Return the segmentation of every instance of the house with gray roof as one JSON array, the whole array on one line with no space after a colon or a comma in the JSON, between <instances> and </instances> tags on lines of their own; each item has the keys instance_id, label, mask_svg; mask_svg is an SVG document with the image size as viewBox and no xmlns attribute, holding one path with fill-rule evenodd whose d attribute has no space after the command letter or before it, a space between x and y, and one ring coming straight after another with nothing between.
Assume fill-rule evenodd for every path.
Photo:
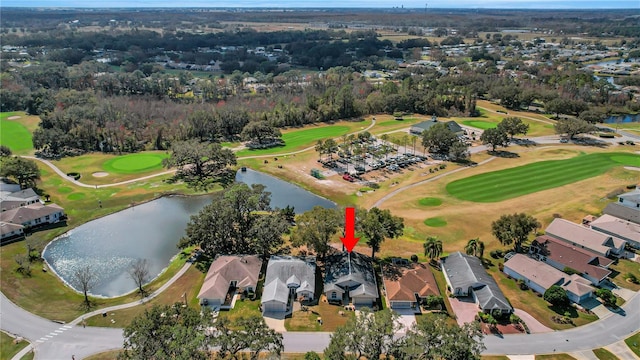
<instances>
[{"instance_id":1,"label":"house with gray roof","mask_svg":"<svg viewBox=\"0 0 640 360\"><path fill-rule=\"evenodd\" d=\"M629 221L636 224L640 224L640 211L631 207L624 206L617 202L613 202L608 204L603 210L603 213L609 215L625 220Z\"/></svg>"},{"instance_id":2,"label":"house with gray roof","mask_svg":"<svg viewBox=\"0 0 640 360\"><path fill-rule=\"evenodd\" d=\"M0 222L3 222L22 225L26 228L37 227L48 224L54 224L64 219L65 217L63 208L55 204L44 205L38 202L23 206L18 207L5 211L0 212Z\"/></svg>"},{"instance_id":3,"label":"house with gray roof","mask_svg":"<svg viewBox=\"0 0 640 360\"><path fill-rule=\"evenodd\" d=\"M453 296L460 297L472 297L482 311L487 313L497 311L506 314L512 313L513 309L508 301L493 278L487 273L479 259L473 256L465 255L460 252L456 252L441 260L442 267L449 290Z\"/></svg>"},{"instance_id":4,"label":"house with gray roof","mask_svg":"<svg viewBox=\"0 0 640 360\"><path fill-rule=\"evenodd\" d=\"M328 301L343 304L352 304L356 306L363 306L372 307L379 296L379 292L371 258L365 255L352 251L328 256L325 261L325 272L324 287L323 291Z\"/></svg>"},{"instance_id":5,"label":"house with gray roof","mask_svg":"<svg viewBox=\"0 0 640 360\"><path fill-rule=\"evenodd\" d=\"M590 285L589 281L576 274L569 275L545 263L536 260L523 254L516 254L504 263L504 273L518 280L523 280L528 287L540 294L544 294L547 289L554 285L562 287L566 292L570 300L578 304L592 297L595 289Z\"/></svg>"},{"instance_id":6,"label":"house with gray roof","mask_svg":"<svg viewBox=\"0 0 640 360\"><path fill-rule=\"evenodd\" d=\"M618 204L640 211L640 188L637 186L635 190L619 195L618 198Z\"/></svg>"},{"instance_id":7,"label":"house with gray roof","mask_svg":"<svg viewBox=\"0 0 640 360\"><path fill-rule=\"evenodd\" d=\"M421 122L413 125L410 129L410 133L416 135L421 135L423 132L428 130L435 125L441 122L434 118L433 119ZM457 122L453 121L448 121L444 123L450 131L457 135L464 135L464 130Z\"/></svg>"},{"instance_id":8,"label":"house with gray roof","mask_svg":"<svg viewBox=\"0 0 640 360\"><path fill-rule=\"evenodd\" d=\"M5 211L24 206L37 203L42 203L40 197L32 188L10 192L0 192L0 201L1 207L0 211Z\"/></svg>"},{"instance_id":9,"label":"house with gray roof","mask_svg":"<svg viewBox=\"0 0 640 360\"><path fill-rule=\"evenodd\" d=\"M592 229L587 226L581 224L577 224L561 218L555 218L546 229L545 234L570 244L577 247L588 249L604 256L614 255L618 256L624 253L625 241L617 237L606 234Z\"/></svg>"},{"instance_id":10,"label":"house with gray roof","mask_svg":"<svg viewBox=\"0 0 640 360\"><path fill-rule=\"evenodd\" d=\"M611 215L605 214L588 223L592 229L614 236L627 241L629 245L637 249L640 249L640 225L627 220L618 218ZM639 215L640 217L640 210L638 210Z\"/></svg>"},{"instance_id":11,"label":"house with gray roof","mask_svg":"<svg viewBox=\"0 0 640 360\"><path fill-rule=\"evenodd\" d=\"M208 271L202 286L197 296L201 305L221 309L232 309L235 303L236 295L244 291L251 292L255 292L262 265L262 261L258 256L250 255L219 255L212 263Z\"/></svg>"},{"instance_id":12,"label":"house with gray roof","mask_svg":"<svg viewBox=\"0 0 640 360\"><path fill-rule=\"evenodd\" d=\"M303 257L283 256L271 256L267 265L264 289L262 294L261 303L264 312L287 312L291 307L291 303L297 299L299 301L312 301L315 297L316 263L316 258L312 256Z\"/></svg>"}]
</instances>

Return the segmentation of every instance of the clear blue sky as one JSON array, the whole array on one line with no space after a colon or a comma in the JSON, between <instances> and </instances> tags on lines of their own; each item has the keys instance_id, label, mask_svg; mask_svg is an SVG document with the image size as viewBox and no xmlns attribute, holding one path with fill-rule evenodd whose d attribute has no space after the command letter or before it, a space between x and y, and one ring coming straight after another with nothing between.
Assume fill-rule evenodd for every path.
<instances>
[{"instance_id":1,"label":"clear blue sky","mask_svg":"<svg viewBox=\"0 0 640 360\"><path fill-rule=\"evenodd\" d=\"M21 7L81 7L86 8L103 7L284 7L288 8L301 7L316 7L329 8L333 7L374 8L387 8L404 6L406 8L424 8L428 2L428 7L437 8L510 8L533 9L587 9L610 8L623 8L640 9L640 0L616 0L612 1L598 0L449 0L349 0L345 1L333 0L310 0L306 1L280 0L185 0L181 1L169 0L112 0L108 1L82 0L0 0L0 6Z\"/></svg>"}]
</instances>

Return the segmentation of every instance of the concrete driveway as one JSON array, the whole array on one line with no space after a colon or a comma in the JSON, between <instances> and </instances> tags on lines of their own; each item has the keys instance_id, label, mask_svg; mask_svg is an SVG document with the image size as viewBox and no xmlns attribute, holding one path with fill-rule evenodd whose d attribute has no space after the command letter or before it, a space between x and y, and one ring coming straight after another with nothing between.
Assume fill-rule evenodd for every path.
<instances>
[{"instance_id":1,"label":"concrete driveway","mask_svg":"<svg viewBox=\"0 0 640 360\"><path fill-rule=\"evenodd\" d=\"M471 297L460 297L456 298L449 298L450 303L455 314L457 323L462 326L466 323L470 323L474 321L476 316L479 311L478 305L475 303Z\"/></svg>"},{"instance_id":2,"label":"concrete driveway","mask_svg":"<svg viewBox=\"0 0 640 360\"><path fill-rule=\"evenodd\" d=\"M411 309L392 309L401 316L396 320L396 324L399 324L402 328L401 333L406 333L406 330L411 328L416 322L415 312Z\"/></svg>"},{"instance_id":3,"label":"concrete driveway","mask_svg":"<svg viewBox=\"0 0 640 360\"><path fill-rule=\"evenodd\" d=\"M285 323L285 318L286 312L266 312L262 314L266 324L272 329L280 333L286 332Z\"/></svg>"}]
</instances>

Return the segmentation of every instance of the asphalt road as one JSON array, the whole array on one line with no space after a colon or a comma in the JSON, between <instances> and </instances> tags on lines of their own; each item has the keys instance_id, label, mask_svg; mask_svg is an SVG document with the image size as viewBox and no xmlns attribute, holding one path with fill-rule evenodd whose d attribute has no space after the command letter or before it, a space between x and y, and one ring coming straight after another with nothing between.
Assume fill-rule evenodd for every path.
<instances>
[{"instance_id":1,"label":"asphalt road","mask_svg":"<svg viewBox=\"0 0 640 360\"><path fill-rule=\"evenodd\" d=\"M34 345L36 352L35 360L57 360L70 359L72 354L79 360L91 354L121 347L123 343L122 329L85 327L78 325L64 325L38 317L16 306L3 295L0 298L0 325L3 330L26 338ZM484 341L487 348L484 354L547 354L555 352L573 352L601 347L612 344L627 337L640 329L640 294L636 293L623 307L621 312L587 325L568 330L537 334L523 335L487 336ZM330 332L285 332L283 336L285 351L298 353L310 351L322 352L329 342Z\"/></svg>"}]
</instances>

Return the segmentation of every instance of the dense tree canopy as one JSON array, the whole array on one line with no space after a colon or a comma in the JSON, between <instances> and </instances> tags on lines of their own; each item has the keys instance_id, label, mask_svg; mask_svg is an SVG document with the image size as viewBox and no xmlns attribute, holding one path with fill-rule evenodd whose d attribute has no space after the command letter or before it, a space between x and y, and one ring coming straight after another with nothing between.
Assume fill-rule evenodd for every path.
<instances>
[{"instance_id":1,"label":"dense tree canopy","mask_svg":"<svg viewBox=\"0 0 640 360\"><path fill-rule=\"evenodd\" d=\"M540 227L540 223L533 217L524 213L515 213L513 214L502 215L498 220L492 222L492 234L499 240L502 245L509 245L513 244L516 252L520 252L522 244L527 240L529 235L535 230Z\"/></svg>"},{"instance_id":2,"label":"dense tree canopy","mask_svg":"<svg viewBox=\"0 0 640 360\"><path fill-rule=\"evenodd\" d=\"M16 156L2 156L0 159L0 177L5 177L16 181L21 187L23 189L31 187L36 187L36 181L40 179L40 172L35 161Z\"/></svg>"},{"instance_id":3,"label":"dense tree canopy","mask_svg":"<svg viewBox=\"0 0 640 360\"><path fill-rule=\"evenodd\" d=\"M164 167L177 167L176 178L184 180L187 185L199 189L208 189L216 182L228 183L231 175L228 167L236 164L236 159L235 155L231 150L223 148L218 143L202 143L195 139L179 142L173 144L171 148L172 152L169 158L163 160Z\"/></svg>"},{"instance_id":4,"label":"dense tree canopy","mask_svg":"<svg viewBox=\"0 0 640 360\"><path fill-rule=\"evenodd\" d=\"M523 134L523 135L527 133L529 129L529 125L523 122L521 118L517 117L506 117L498 124L497 128L503 131L507 134L513 139L514 136L519 134Z\"/></svg>"},{"instance_id":5,"label":"dense tree canopy","mask_svg":"<svg viewBox=\"0 0 640 360\"><path fill-rule=\"evenodd\" d=\"M389 210L381 210L376 207L374 207L369 210L359 209L358 214L359 221L357 222L357 226L364 236L367 244L372 250L372 258L375 257L376 252L378 252L382 243L387 238L397 238L403 234L404 226L404 219L393 215Z\"/></svg>"},{"instance_id":6,"label":"dense tree canopy","mask_svg":"<svg viewBox=\"0 0 640 360\"><path fill-rule=\"evenodd\" d=\"M292 235L292 242L294 246L298 246L305 245L324 258L330 248L330 240L338 231L343 222L339 213L336 209L331 209L317 206L299 216L296 222L297 226Z\"/></svg>"},{"instance_id":7,"label":"dense tree canopy","mask_svg":"<svg viewBox=\"0 0 640 360\"><path fill-rule=\"evenodd\" d=\"M279 211L273 211L270 207L270 193L264 191L264 186L256 184L250 187L243 183L237 183L225 190L214 194L211 204L207 205L196 215L192 217L186 228L186 235L180 240L179 247L183 248L193 245L199 245L206 254L212 257L218 254L251 254L258 253L266 257L277 252L281 247L283 243L282 235L289 229L289 223L281 216Z\"/></svg>"},{"instance_id":8,"label":"dense tree canopy","mask_svg":"<svg viewBox=\"0 0 640 360\"><path fill-rule=\"evenodd\" d=\"M422 133L422 142L423 146L429 149L429 152L439 154L448 154L451 147L455 143L460 141L454 132L452 132L445 123L438 123Z\"/></svg>"},{"instance_id":9,"label":"dense tree canopy","mask_svg":"<svg viewBox=\"0 0 640 360\"><path fill-rule=\"evenodd\" d=\"M544 296L544 300L545 300L555 306L559 306L561 307L568 306L570 302L565 289L557 285L553 285L545 291Z\"/></svg>"},{"instance_id":10,"label":"dense tree canopy","mask_svg":"<svg viewBox=\"0 0 640 360\"><path fill-rule=\"evenodd\" d=\"M554 125L556 133L561 135L566 134L569 138L573 139L577 135L592 132L596 130L596 127L585 120L573 118L562 120L558 120L556 124Z\"/></svg>"},{"instance_id":11,"label":"dense tree canopy","mask_svg":"<svg viewBox=\"0 0 640 360\"><path fill-rule=\"evenodd\" d=\"M503 129L499 128L490 128L485 130L484 130L480 137L483 144L491 145L493 153L498 146L507 147L510 141L508 135Z\"/></svg>"}]
</instances>

